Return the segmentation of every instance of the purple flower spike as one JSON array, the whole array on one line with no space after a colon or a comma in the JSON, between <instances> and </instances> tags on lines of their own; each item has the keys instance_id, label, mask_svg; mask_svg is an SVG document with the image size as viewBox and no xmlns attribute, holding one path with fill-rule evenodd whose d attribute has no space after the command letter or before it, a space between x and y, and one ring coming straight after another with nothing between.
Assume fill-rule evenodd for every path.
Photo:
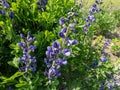
<instances>
[{"instance_id":1,"label":"purple flower spike","mask_svg":"<svg viewBox=\"0 0 120 90\"><path fill-rule=\"evenodd\" d=\"M61 42L56 41L52 43L52 44L51 48L49 45L47 48L46 54L47 58L44 59L45 64L46 62L47 68L45 72L47 75L50 81L50 82L62 74L60 73L59 69L62 65L66 65L67 63L66 56L70 56L71 52L70 51L72 50L67 48L66 50L66 47L71 45L75 45L77 42L77 40L69 40L71 39L67 36L70 36L70 33L72 33L74 29L75 30L77 31L75 27L75 26L77 23L77 21L72 17L74 16L78 16L74 14L77 13L73 10L71 10L68 14L68 18L61 18L59 19L59 23L62 27L62 29L58 34L60 38L61 36L62 41L61 39ZM76 33L75 31L73 34ZM67 23L64 22L68 21L67 22Z\"/></svg>"},{"instance_id":2,"label":"purple flower spike","mask_svg":"<svg viewBox=\"0 0 120 90\"><path fill-rule=\"evenodd\" d=\"M62 53L66 56L70 56L70 49L66 49L62 50Z\"/></svg>"},{"instance_id":3,"label":"purple flower spike","mask_svg":"<svg viewBox=\"0 0 120 90\"><path fill-rule=\"evenodd\" d=\"M30 38L30 33L28 33L26 38L23 34L20 34L20 36L23 40L23 42L18 43L18 44L22 50L23 54L23 55L19 60L20 63L21 61L22 67L20 67L20 71L27 72L28 72L28 70L33 72L36 71L36 67L34 67L33 63L37 62L36 61L36 57L34 56L33 58L30 54L30 53L35 51L36 47L36 46L30 44L32 44L34 37L32 38L31 36ZM33 40L28 40L31 38ZM30 41L32 42L29 42Z\"/></svg>"},{"instance_id":4,"label":"purple flower spike","mask_svg":"<svg viewBox=\"0 0 120 90\"><path fill-rule=\"evenodd\" d=\"M88 32L89 27L91 26L93 22L97 22L96 21L94 14L100 12L102 10L96 6L98 5L97 4L102 4L100 3L102 3L101 0L96 0L97 5L96 3L95 5L94 3L91 8L89 10L89 14L87 18L86 19L86 23L83 28L85 34L89 33Z\"/></svg>"}]
</instances>

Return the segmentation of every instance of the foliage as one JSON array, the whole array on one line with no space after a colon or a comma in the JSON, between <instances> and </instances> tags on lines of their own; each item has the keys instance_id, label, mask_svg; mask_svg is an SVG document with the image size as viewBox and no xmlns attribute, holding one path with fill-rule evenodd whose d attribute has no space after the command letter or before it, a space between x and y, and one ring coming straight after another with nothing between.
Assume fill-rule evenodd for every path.
<instances>
[{"instance_id":1,"label":"foliage","mask_svg":"<svg viewBox=\"0 0 120 90\"><path fill-rule=\"evenodd\" d=\"M120 23L120 10L118 9L116 10L114 10L113 13L115 16L116 21L117 19L117 24L119 27Z\"/></svg>"},{"instance_id":2,"label":"foliage","mask_svg":"<svg viewBox=\"0 0 120 90\"><path fill-rule=\"evenodd\" d=\"M119 64L119 58L116 62L112 62L111 58L105 51L106 48L110 47L111 51L116 54L120 50L119 43L119 39L114 39L110 41L106 35L108 32L112 32L116 25L119 20L119 12L114 10L114 13L109 13L106 8L102 9L101 0L97 0L89 9L82 5L82 1L80 3L75 0L2 0L0 11L0 90L40 90L38 89L45 90L96 90L104 90L100 88L104 88L106 90L111 88L120 88L116 86L110 84L115 82L111 76L116 74L119 68L118 64ZM61 74L55 72L60 69ZM26 67L21 70L20 68L24 66ZM45 70L47 67L47 77ZM47 60L43 61L45 57ZM51 62L46 61L49 59ZM31 65L35 65L35 69L33 66ZM52 69L56 67L58 69ZM54 79L50 77L55 77ZM116 64L118 67L115 67ZM59 78L57 75L59 74ZM56 52L59 51L59 53Z\"/></svg>"},{"instance_id":3,"label":"foliage","mask_svg":"<svg viewBox=\"0 0 120 90\"><path fill-rule=\"evenodd\" d=\"M111 46L111 50L113 54L120 56L119 53L120 55L120 40L116 38L112 40Z\"/></svg>"}]
</instances>

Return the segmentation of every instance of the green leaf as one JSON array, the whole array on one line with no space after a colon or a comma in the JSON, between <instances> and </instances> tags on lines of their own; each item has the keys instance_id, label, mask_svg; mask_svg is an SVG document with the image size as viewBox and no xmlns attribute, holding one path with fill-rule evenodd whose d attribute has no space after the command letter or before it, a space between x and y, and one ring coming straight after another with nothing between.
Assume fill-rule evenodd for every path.
<instances>
[{"instance_id":1,"label":"green leaf","mask_svg":"<svg viewBox=\"0 0 120 90\"><path fill-rule=\"evenodd\" d=\"M15 74L8 78L6 77L1 76L1 80L2 78L3 80L1 83L0 81L0 85L3 84L9 83L12 82L16 82L15 78L16 78L24 74L24 72L18 72L20 71L16 72Z\"/></svg>"},{"instance_id":2,"label":"green leaf","mask_svg":"<svg viewBox=\"0 0 120 90\"><path fill-rule=\"evenodd\" d=\"M22 83L24 84L21 83L19 84L14 85L17 87L23 87L27 85L27 84Z\"/></svg>"},{"instance_id":3,"label":"green leaf","mask_svg":"<svg viewBox=\"0 0 120 90\"><path fill-rule=\"evenodd\" d=\"M14 61L9 61L8 64L17 68L19 68L18 64L19 66L19 64L18 60L20 59L16 57L12 60Z\"/></svg>"}]
</instances>

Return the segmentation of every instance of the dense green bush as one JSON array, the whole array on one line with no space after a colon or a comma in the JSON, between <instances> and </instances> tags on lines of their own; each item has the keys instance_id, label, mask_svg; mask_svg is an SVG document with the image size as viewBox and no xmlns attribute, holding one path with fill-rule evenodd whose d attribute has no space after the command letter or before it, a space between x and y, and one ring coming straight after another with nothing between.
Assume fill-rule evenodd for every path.
<instances>
[{"instance_id":1,"label":"dense green bush","mask_svg":"<svg viewBox=\"0 0 120 90\"><path fill-rule=\"evenodd\" d=\"M108 46L109 41L106 41L105 37L99 35L101 34L105 35L108 31L112 31L116 26L116 22L115 18L113 14L109 14L105 9L101 11L99 7L102 3L98 0L87 10L82 12L82 3L79 4L72 0L29 0L2 0L2 5L0 8L0 90L40 90L64 90L62 89L71 90L104 90L100 88L104 88L106 90L111 87L107 84L109 84L113 87L115 86L109 83L113 80L112 76L116 73L117 69L114 69L114 64L109 56L105 54L104 50L106 46ZM61 76L57 77L58 72L55 68L56 62L60 64L68 64L65 66L60 65L57 69L61 71ZM59 58L63 58L61 62L57 62ZM49 58L50 60L52 56L53 61L47 61ZM83 13L87 13L86 16L83 16ZM44 72L47 67L48 71ZM50 76L55 77L53 80ZM52 72L50 70L53 65ZM53 59L53 55L56 55ZM45 62L45 58L47 58Z\"/></svg>"}]
</instances>

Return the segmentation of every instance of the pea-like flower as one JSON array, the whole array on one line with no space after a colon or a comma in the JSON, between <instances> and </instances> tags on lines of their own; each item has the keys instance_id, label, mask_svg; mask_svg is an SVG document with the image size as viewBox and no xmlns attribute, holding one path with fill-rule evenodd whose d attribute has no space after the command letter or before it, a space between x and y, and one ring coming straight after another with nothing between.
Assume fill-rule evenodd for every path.
<instances>
[{"instance_id":1,"label":"pea-like flower","mask_svg":"<svg viewBox=\"0 0 120 90\"><path fill-rule=\"evenodd\" d=\"M66 19L64 18L60 18L59 20L59 24L62 26L66 21Z\"/></svg>"},{"instance_id":2,"label":"pea-like flower","mask_svg":"<svg viewBox=\"0 0 120 90\"><path fill-rule=\"evenodd\" d=\"M62 50L62 53L66 56L70 56L70 49L66 49Z\"/></svg>"},{"instance_id":3,"label":"pea-like flower","mask_svg":"<svg viewBox=\"0 0 120 90\"><path fill-rule=\"evenodd\" d=\"M12 11L10 11L9 16L12 20L14 17L14 12Z\"/></svg>"}]
</instances>

